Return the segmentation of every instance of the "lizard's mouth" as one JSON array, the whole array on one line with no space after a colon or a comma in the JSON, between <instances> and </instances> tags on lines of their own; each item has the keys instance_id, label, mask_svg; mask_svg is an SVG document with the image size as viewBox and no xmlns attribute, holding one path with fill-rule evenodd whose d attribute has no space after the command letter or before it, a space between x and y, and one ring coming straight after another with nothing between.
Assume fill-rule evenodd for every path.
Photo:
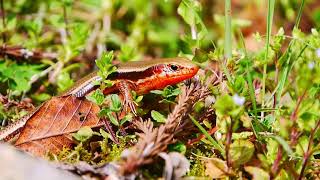
<instances>
[{"instance_id":1,"label":"lizard's mouth","mask_svg":"<svg viewBox=\"0 0 320 180\"><path fill-rule=\"evenodd\" d=\"M195 66L196 67L188 68L184 69L179 72L176 73L171 76L167 76L167 81L169 85L175 84L181 82L186 83L184 84L189 84L193 81L191 79L196 75L199 69L199 67Z\"/></svg>"},{"instance_id":2,"label":"lizard's mouth","mask_svg":"<svg viewBox=\"0 0 320 180\"><path fill-rule=\"evenodd\" d=\"M186 86L190 86L192 82L198 81L199 80L199 76L197 75L193 76L192 78L184 80L183 82Z\"/></svg>"}]
</instances>

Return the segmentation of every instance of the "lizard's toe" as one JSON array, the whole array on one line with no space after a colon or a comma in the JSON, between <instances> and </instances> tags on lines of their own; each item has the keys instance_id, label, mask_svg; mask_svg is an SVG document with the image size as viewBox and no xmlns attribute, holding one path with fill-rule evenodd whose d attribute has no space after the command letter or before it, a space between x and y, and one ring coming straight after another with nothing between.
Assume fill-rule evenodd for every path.
<instances>
[{"instance_id":1,"label":"lizard's toe","mask_svg":"<svg viewBox=\"0 0 320 180\"><path fill-rule=\"evenodd\" d=\"M125 101L124 105L126 113L127 112L129 107L130 111L135 115L133 116L137 116L136 105L134 101L130 101L129 100Z\"/></svg>"}]
</instances>

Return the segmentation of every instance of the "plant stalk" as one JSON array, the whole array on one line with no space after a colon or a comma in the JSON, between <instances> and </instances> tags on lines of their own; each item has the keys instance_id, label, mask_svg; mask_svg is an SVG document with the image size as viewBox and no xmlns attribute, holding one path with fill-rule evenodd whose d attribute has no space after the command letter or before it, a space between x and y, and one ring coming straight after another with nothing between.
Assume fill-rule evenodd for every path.
<instances>
[{"instance_id":1,"label":"plant stalk","mask_svg":"<svg viewBox=\"0 0 320 180\"><path fill-rule=\"evenodd\" d=\"M4 7L4 0L0 0L1 9L2 17L2 24L4 31L2 33L3 44L7 43L6 42L6 32L5 34L6 28L6 15Z\"/></svg>"},{"instance_id":2,"label":"plant stalk","mask_svg":"<svg viewBox=\"0 0 320 180\"><path fill-rule=\"evenodd\" d=\"M267 69L267 61L269 50L271 33L272 29L272 25L274 10L275 0L269 0L268 3L268 8L267 25L267 33L266 46L266 50L264 58L263 76L262 83L262 103L262 108L266 107L265 106L265 97L266 87ZM265 119L264 118L264 112L261 112L261 120Z\"/></svg>"}]
</instances>

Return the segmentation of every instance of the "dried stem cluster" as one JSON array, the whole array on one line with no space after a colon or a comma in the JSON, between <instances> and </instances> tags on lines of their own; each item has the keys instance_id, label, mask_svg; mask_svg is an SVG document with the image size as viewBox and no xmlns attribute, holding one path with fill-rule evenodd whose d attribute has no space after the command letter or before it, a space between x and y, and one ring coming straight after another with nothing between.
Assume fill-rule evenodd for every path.
<instances>
[{"instance_id":1,"label":"dried stem cluster","mask_svg":"<svg viewBox=\"0 0 320 180\"><path fill-rule=\"evenodd\" d=\"M140 121L136 122L136 127L143 132L139 133L138 132L139 140L135 146L131 149L127 151L128 153L124 155L123 159L120 164L121 165L120 172L121 174L126 175L136 172L137 168L144 165L151 163L158 154L166 150L168 145L174 141L174 136L176 131L181 124L182 120L186 119L188 114L192 112L193 105L197 102L204 99L209 93L208 85L212 83L215 78L212 77L207 80L206 83L202 84L198 82L193 82L190 86L186 86L182 87L182 92L179 97L178 103L175 107L173 111L169 114L165 124L161 125L158 127L154 127L152 121Z\"/></svg>"}]
</instances>

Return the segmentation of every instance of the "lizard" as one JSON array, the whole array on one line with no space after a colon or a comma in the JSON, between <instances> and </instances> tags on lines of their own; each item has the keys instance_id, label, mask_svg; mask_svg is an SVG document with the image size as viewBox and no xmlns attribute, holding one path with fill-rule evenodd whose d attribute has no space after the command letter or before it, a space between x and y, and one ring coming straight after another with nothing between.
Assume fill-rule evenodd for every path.
<instances>
[{"instance_id":1,"label":"lizard","mask_svg":"<svg viewBox=\"0 0 320 180\"><path fill-rule=\"evenodd\" d=\"M169 85L173 85L191 78L198 73L199 67L190 60L185 58L178 57L174 58L161 58L148 61L135 61L124 63L119 63L116 67L116 71L110 74L107 79L112 81L113 85L104 89L102 93L106 95L114 93L119 93L125 98L123 103L125 108L130 108L131 112L136 115L135 103L134 103L131 91L135 91L139 95L148 93L152 90L161 89ZM79 98L83 98L89 93L98 88L97 82L104 80L99 76L97 71L96 71L77 81L73 87L59 96L67 96L71 95ZM33 111L33 112L8 126L0 131L0 140L8 140L18 134L28 120L41 106L40 106Z\"/></svg>"}]
</instances>

